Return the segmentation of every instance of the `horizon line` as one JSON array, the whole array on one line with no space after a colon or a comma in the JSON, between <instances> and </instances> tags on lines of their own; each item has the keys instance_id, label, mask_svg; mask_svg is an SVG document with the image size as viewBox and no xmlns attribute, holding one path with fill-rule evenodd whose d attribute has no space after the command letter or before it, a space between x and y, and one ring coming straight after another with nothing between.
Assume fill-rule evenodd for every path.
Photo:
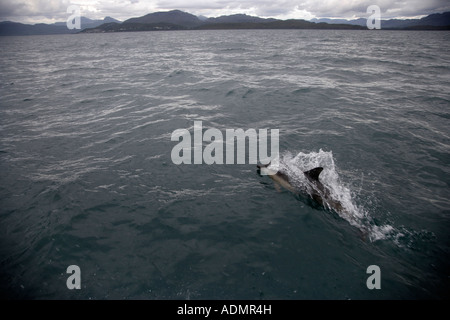
<instances>
[{"instance_id":1,"label":"horizon line","mask_svg":"<svg viewBox=\"0 0 450 320\"><path fill-rule=\"evenodd\" d=\"M174 9L170 10L149 12L140 16L134 16L127 18L123 20L118 19L110 15L107 15L102 18L93 18L83 15L80 17L95 21L103 20L108 17L118 21L121 23L129 19L142 17L150 14L159 13L169 12L174 11L178 11L190 14L198 18L203 17L207 19L239 15L244 15L246 16L264 19L273 19L282 21L293 20L300 20L309 21L325 19L332 20L341 20L352 21L362 19L367 19L367 17L350 17L352 18L344 17L316 17L308 19L304 18L291 18L285 19L245 14L247 13L239 13L224 15L212 16L196 15L192 13L178 9ZM392 20L401 20L420 19L428 16L434 14L443 14L449 11L444 11L442 12L436 12L428 14L412 16L391 17L381 18L381 21ZM65 23L67 20L55 20L52 22L24 22L9 20L1 20L0 23L7 22L19 23L24 24L30 25L43 24L48 24Z\"/></svg>"}]
</instances>

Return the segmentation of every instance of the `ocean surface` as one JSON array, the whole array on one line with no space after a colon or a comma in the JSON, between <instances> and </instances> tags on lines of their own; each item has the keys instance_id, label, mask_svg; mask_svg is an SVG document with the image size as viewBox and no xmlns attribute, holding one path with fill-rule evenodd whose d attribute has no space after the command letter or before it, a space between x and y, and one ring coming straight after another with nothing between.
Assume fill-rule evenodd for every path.
<instances>
[{"instance_id":1,"label":"ocean surface","mask_svg":"<svg viewBox=\"0 0 450 320\"><path fill-rule=\"evenodd\" d=\"M409 31L253 30L227 30L8 37L0 37L0 295L5 299L442 299L450 299L450 32ZM280 166L293 183L301 183L302 172L321 165L324 169L319 179L346 210L339 212L277 186L268 176L259 176L255 163L235 164L174 164L170 153L178 143L170 138L176 129L186 129L193 134L195 121L202 121L203 131L213 128L225 134L227 129L279 129ZM79 266L81 290L68 288L68 266ZM366 270L375 264L381 271L375 275ZM380 289L369 289L368 282L380 284Z\"/></svg>"}]
</instances>

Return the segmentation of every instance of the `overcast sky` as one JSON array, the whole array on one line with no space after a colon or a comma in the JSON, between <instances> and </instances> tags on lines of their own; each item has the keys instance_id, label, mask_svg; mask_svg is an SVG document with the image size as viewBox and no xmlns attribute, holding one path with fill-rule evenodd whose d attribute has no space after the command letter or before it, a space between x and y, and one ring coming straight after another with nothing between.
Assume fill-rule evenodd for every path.
<instances>
[{"instance_id":1,"label":"overcast sky","mask_svg":"<svg viewBox=\"0 0 450 320\"><path fill-rule=\"evenodd\" d=\"M0 21L11 21L27 23L52 23L58 21L66 21L70 14L66 12L69 5L74 4L79 5L81 9L81 15L93 19L101 19L108 16L121 20L141 16L152 12L179 9L197 15L203 15L209 17L214 17L239 13L263 17L270 17L282 19L304 19L308 20L312 18L367 18L370 14L366 13L367 7L371 5L378 5L381 10L382 19L399 18L415 18L434 13L450 11L450 0L444 0L238 0L89 0L0 0Z\"/></svg>"}]
</instances>

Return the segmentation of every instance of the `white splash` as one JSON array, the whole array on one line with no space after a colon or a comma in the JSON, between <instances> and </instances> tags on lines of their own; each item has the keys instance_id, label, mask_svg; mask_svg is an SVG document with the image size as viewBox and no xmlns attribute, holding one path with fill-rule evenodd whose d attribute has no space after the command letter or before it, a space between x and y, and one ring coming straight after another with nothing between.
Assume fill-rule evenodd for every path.
<instances>
[{"instance_id":1,"label":"white splash","mask_svg":"<svg viewBox=\"0 0 450 320\"><path fill-rule=\"evenodd\" d=\"M329 192L329 200L339 202L342 206L342 210L334 210L339 216L361 231L371 242L387 238L395 229L389 225L378 226L374 224L367 210L363 207L357 205L353 199L352 192L340 179L337 168L334 161L332 151L324 151L320 148L319 152L314 152L306 153L300 152L294 156L289 151L279 156L281 157L274 161L281 172L287 174L294 187L301 189L308 189L309 183L303 172L322 166L324 168L320 176L320 181ZM330 210L333 207L325 201Z\"/></svg>"}]
</instances>

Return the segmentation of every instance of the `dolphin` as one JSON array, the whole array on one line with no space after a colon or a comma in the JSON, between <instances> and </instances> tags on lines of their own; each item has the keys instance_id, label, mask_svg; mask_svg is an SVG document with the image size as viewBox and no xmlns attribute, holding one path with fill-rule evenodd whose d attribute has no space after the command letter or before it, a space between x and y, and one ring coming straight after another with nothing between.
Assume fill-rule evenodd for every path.
<instances>
[{"instance_id":1,"label":"dolphin","mask_svg":"<svg viewBox=\"0 0 450 320\"><path fill-rule=\"evenodd\" d=\"M309 195L314 201L323 207L334 211L341 216L350 216L349 212L344 207L340 201L334 199L331 195L329 189L324 186L319 179L319 175L323 171L323 167L317 167L307 171L303 172L307 180L307 184L300 187L293 186L288 176L281 172L270 169L270 163L266 165L256 165L260 174L268 175L273 180L276 182L276 186L280 185L286 189L299 196L301 193ZM369 237L370 231L370 226L360 225L358 227L360 238L365 241Z\"/></svg>"},{"instance_id":2,"label":"dolphin","mask_svg":"<svg viewBox=\"0 0 450 320\"><path fill-rule=\"evenodd\" d=\"M320 173L323 171L323 167L317 167L307 171L303 172L308 181L309 187L305 186L302 188L294 187L290 181L289 177L284 173L270 169L270 163L266 165L256 165L260 174L267 175L279 185L295 194L306 193L315 201L323 207L332 209L337 212L340 213L344 211L343 205L338 201L332 198L329 190L320 182L319 177Z\"/></svg>"}]
</instances>

